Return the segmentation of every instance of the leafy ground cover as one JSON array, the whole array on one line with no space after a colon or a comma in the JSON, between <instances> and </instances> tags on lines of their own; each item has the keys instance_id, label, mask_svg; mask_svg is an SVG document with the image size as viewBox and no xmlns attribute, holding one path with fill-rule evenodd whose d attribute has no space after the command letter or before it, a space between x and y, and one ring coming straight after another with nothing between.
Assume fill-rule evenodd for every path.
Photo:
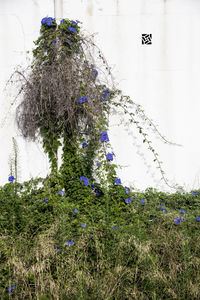
<instances>
[{"instance_id":1,"label":"leafy ground cover","mask_svg":"<svg viewBox=\"0 0 200 300\"><path fill-rule=\"evenodd\" d=\"M121 186L116 186L116 191L112 191L106 197L102 195L94 195L94 191L88 187L94 197L90 203L85 203L71 201L70 196L60 189L59 183L54 186L50 185L50 178L39 178L22 184L13 181L0 187L0 291L1 299L128 299L198 299L199 295L200 273L200 239L199 235L200 217L200 191L194 191L190 193L181 193L167 194L150 188L142 192L135 192ZM125 197L120 194L120 188L125 190Z\"/></svg>"}]
</instances>

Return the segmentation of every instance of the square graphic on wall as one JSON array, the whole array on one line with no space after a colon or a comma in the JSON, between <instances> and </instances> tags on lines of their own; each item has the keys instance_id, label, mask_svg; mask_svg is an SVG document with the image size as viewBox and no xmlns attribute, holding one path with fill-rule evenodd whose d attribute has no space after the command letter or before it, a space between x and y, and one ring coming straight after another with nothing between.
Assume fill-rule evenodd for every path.
<instances>
[{"instance_id":1,"label":"square graphic on wall","mask_svg":"<svg viewBox=\"0 0 200 300\"><path fill-rule=\"evenodd\" d=\"M143 44L147 45L152 44L152 34L142 34L142 44L145 45Z\"/></svg>"}]
</instances>

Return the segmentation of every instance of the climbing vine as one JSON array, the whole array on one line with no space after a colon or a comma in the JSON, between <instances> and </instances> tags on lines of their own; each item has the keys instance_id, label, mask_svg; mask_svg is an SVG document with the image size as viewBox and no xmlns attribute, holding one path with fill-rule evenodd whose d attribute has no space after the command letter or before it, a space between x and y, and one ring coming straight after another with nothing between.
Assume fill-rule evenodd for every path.
<instances>
[{"instance_id":1,"label":"climbing vine","mask_svg":"<svg viewBox=\"0 0 200 300\"><path fill-rule=\"evenodd\" d=\"M28 72L17 71L16 73L21 79L22 85L18 94L23 94L23 99L17 108L16 118L19 129L24 137L35 140L39 135L42 139L44 150L48 155L51 166L51 176L59 182L72 199L88 201L103 194L109 196L117 202L116 189L118 189L118 198L126 196L125 190L121 185L121 181L117 176L117 165L112 163L115 155L112 151L107 131L109 127L109 117L111 109L121 109L124 114L129 116L129 126L133 125L137 128L149 150L152 152L154 161L158 166L166 184L171 187L164 175L158 155L153 147L138 118L142 121L148 123L165 143L174 144L169 142L160 133L155 125L145 114L141 107L115 87L110 68L98 47L94 44L92 36L85 36L80 29L80 21L76 20L62 19L59 25L53 17L42 18L40 36L34 43L36 47L33 51L33 60ZM58 149L62 145L62 163L58 171Z\"/></svg>"}]
</instances>

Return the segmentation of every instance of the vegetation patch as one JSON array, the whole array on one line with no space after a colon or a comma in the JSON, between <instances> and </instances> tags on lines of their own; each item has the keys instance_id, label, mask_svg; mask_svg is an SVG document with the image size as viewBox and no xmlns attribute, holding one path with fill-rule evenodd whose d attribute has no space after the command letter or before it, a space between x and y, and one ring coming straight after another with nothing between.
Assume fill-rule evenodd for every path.
<instances>
[{"instance_id":1,"label":"vegetation patch","mask_svg":"<svg viewBox=\"0 0 200 300\"><path fill-rule=\"evenodd\" d=\"M45 178L36 178L22 183L18 182L17 167L18 146L13 139L14 157L9 160L11 166L7 184L0 188L0 291L1 299L108 299L198 299L200 282L200 240L199 236L200 216L200 190L188 192L180 191L175 185L176 193L169 194L149 188L142 192L137 192L131 187L125 187L117 175L117 167L108 134L110 113L114 110L129 116L129 125L135 125L153 156L154 161L160 170L163 180L168 184L156 152L142 127L141 122L146 121L163 140L167 142L137 103L133 101L114 86L110 69L105 59L91 37L86 37L81 33L79 21L61 20L60 25L52 18L43 18L41 24L41 35L35 43L36 47L33 51L33 61L28 71L17 70L10 81L17 77L17 81L20 85L19 95L23 98L17 109L16 118L19 129L24 137L34 141L39 137L48 156L52 172ZM58 148L62 146L62 165L58 168Z\"/></svg>"}]
</instances>

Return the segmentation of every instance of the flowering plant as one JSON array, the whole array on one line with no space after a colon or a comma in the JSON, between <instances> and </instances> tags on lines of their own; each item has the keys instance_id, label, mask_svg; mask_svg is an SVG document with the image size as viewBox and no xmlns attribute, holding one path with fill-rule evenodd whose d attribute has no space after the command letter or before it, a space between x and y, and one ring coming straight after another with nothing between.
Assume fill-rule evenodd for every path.
<instances>
[{"instance_id":1,"label":"flowering plant","mask_svg":"<svg viewBox=\"0 0 200 300\"><path fill-rule=\"evenodd\" d=\"M51 166L51 175L54 179L54 185L59 184L74 201L91 201L95 196L110 195L115 199L114 194L117 188L123 198L123 202L130 189L121 186L121 181L117 176L117 165L112 163L115 155L112 151L107 131L109 127L109 117L111 109L120 110L129 117L129 125L135 125L153 155L153 161L157 163L162 175L162 179L169 185L165 177L157 154L142 127L138 117L144 121L166 142L170 143L160 133L152 122L144 113L141 107L115 87L110 68L98 47L94 45L93 38L81 34L80 21L76 20L62 19L59 25L54 18L46 17L41 20L40 37L34 42L36 47L33 51L33 61L29 73L17 71L23 86L18 94L23 93L23 98L17 109L16 116L17 124L23 136L32 140L41 137L44 150L48 155ZM61 166L58 170L58 150L61 145L63 150ZM91 182L96 185L98 180L98 189L92 190L88 188ZM61 190L59 195L64 195ZM94 168L96 160L96 164L97 168Z\"/></svg>"}]
</instances>

